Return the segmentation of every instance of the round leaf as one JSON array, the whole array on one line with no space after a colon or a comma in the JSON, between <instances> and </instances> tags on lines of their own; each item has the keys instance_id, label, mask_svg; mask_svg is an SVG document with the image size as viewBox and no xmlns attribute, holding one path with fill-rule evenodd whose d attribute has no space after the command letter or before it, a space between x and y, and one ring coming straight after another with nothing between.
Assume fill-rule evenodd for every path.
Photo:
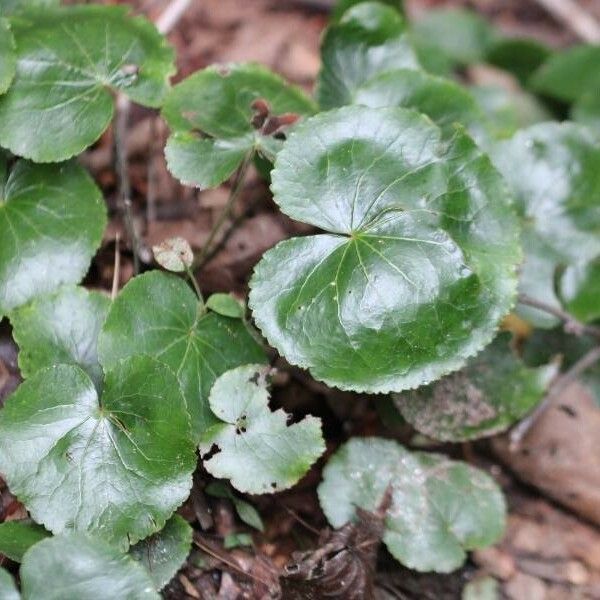
<instances>
[{"instance_id":1,"label":"round leaf","mask_svg":"<svg viewBox=\"0 0 600 600\"><path fill-rule=\"evenodd\" d=\"M160 596L154 591L151 579L142 567L128 556L113 548L101 540L77 532L46 539L30 549L24 557L21 573L23 600L63 600L67 598L75 600L159 600Z\"/></svg>"},{"instance_id":2,"label":"round leaf","mask_svg":"<svg viewBox=\"0 0 600 600\"><path fill-rule=\"evenodd\" d=\"M99 190L85 171L75 163L67 163L55 166L35 165L26 161L18 161L5 181L0 181L0 297L0 316L35 297L57 290L63 283L77 283L87 271L91 258L100 243L106 222L106 210ZM0 154L0 178L2 173L3 158Z\"/></svg>"},{"instance_id":3,"label":"round leaf","mask_svg":"<svg viewBox=\"0 0 600 600\"><path fill-rule=\"evenodd\" d=\"M9 399L0 413L0 468L11 490L26 506L34 519L56 534L71 529L88 531L124 547L159 530L173 512L188 496L196 461L185 404L175 377L165 365L148 357L135 357L120 363L106 375L104 389L100 400L92 382L77 366L63 365L42 370L25 381Z\"/></svg>"},{"instance_id":4,"label":"round leaf","mask_svg":"<svg viewBox=\"0 0 600 600\"><path fill-rule=\"evenodd\" d=\"M0 524L0 554L1 554L16 562L21 562L24 554L33 545L49 536L49 532L39 525L30 521L6 521ZM5 597L0 594L0 599Z\"/></svg>"},{"instance_id":5,"label":"round leaf","mask_svg":"<svg viewBox=\"0 0 600 600\"><path fill-rule=\"evenodd\" d=\"M600 258L590 262L576 263L566 268L562 276L560 289L562 298L568 311L581 321L587 322L594 321L600 318Z\"/></svg>"},{"instance_id":6,"label":"round leaf","mask_svg":"<svg viewBox=\"0 0 600 600\"><path fill-rule=\"evenodd\" d=\"M160 107L168 88L168 78L174 71L172 51L150 22L140 17L128 17L126 7L90 6L67 7L29 12L22 18L14 21L12 28L16 44L17 65L15 79L9 91L0 98L0 144L16 154L40 162L60 161L78 154L99 138L110 122L113 112L113 91L121 91L135 102L152 107Z\"/></svg>"},{"instance_id":7,"label":"round leaf","mask_svg":"<svg viewBox=\"0 0 600 600\"><path fill-rule=\"evenodd\" d=\"M278 130L269 131L268 123L275 127L276 119L284 115L301 115L312 114L315 108L311 100L298 88L287 85L283 79L261 66L252 64L232 64L210 67L194 74L175 86L167 98L162 113L173 131L165 150L169 170L185 184L204 188L217 186L231 175L249 153L257 150L271 159L278 142L270 136Z\"/></svg>"},{"instance_id":8,"label":"round leaf","mask_svg":"<svg viewBox=\"0 0 600 600\"><path fill-rule=\"evenodd\" d=\"M462 370L447 376L431 384L397 396L395 402L403 417L422 433L432 438L445 441L462 441L491 435L504 430L526 414L541 400L551 377L555 374L556 368L552 366L535 369L526 367L513 353L509 347L510 334L501 334L485 350L469 361Z\"/></svg>"},{"instance_id":9,"label":"round leaf","mask_svg":"<svg viewBox=\"0 0 600 600\"><path fill-rule=\"evenodd\" d=\"M323 229L325 234L284 241L265 254L253 273L249 303L258 327L288 361L309 369L315 377L343 389L372 392L400 391L421 385L462 366L467 358L490 342L500 319L509 311L515 292L515 268L520 259L517 224L502 180L474 143L460 132L447 144L442 143L440 130L427 118L401 108L377 109L350 107L318 115L299 127L278 156L272 182L275 199L285 214Z\"/></svg>"},{"instance_id":10,"label":"round leaf","mask_svg":"<svg viewBox=\"0 0 600 600\"><path fill-rule=\"evenodd\" d=\"M18 591L15 583L11 575L4 569L0 567L0 597L4 600L20 600L21 597Z\"/></svg>"},{"instance_id":11,"label":"round leaf","mask_svg":"<svg viewBox=\"0 0 600 600\"><path fill-rule=\"evenodd\" d=\"M229 371L218 378L211 390L209 400L211 409L221 422L215 425L204 434L200 446L201 454L206 455L215 444L219 450L203 463L207 471L216 477L230 479L232 486L240 491L254 494L271 493L292 487L302 477L325 450L320 420L309 415L299 422L288 426L288 415L281 410L269 412L269 395L266 382L268 368L260 365L246 365Z\"/></svg>"},{"instance_id":12,"label":"round leaf","mask_svg":"<svg viewBox=\"0 0 600 600\"><path fill-rule=\"evenodd\" d=\"M97 356L97 343L99 332L108 311L110 300L103 294L96 292L90 292L80 287L65 287L54 294L41 297L11 313L11 322L13 329L13 336L19 347L18 361L22 376L26 378L43 368L60 364L74 364L85 370L98 387L103 375Z\"/></svg>"},{"instance_id":13,"label":"round leaf","mask_svg":"<svg viewBox=\"0 0 600 600\"><path fill-rule=\"evenodd\" d=\"M250 334L241 320L224 317L213 312L203 312L194 293L186 282L175 276L153 271L130 280L123 289L112 305L99 338L99 353L101 362L105 368L110 368L123 358L140 354L147 354L160 359L176 373L183 391L191 417L192 429L195 439L208 427L216 422L208 405L209 392L217 377L229 369L243 364L267 361L263 350Z\"/></svg>"},{"instance_id":14,"label":"round leaf","mask_svg":"<svg viewBox=\"0 0 600 600\"><path fill-rule=\"evenodd\" d=\"M161 531L141 541L130 549L130 555L145 567L153 581L156 589L160 590L171 580L186 560L191 548L193 531L189 524L179 515L174 515Z\"/></svg>"},{"instance_id":15,"label":"round leaf","mask_svg":"<svg viewBox=\"0 0 600 600\"><path fill-rule=\"evenodd\" d=\"M184 239L180 237L175 237L166 240L157 246L153 246L153 252L157 263L167 270L175 272L184 272L192 266L193 260L193 252L188 242Z\"/></svg>"},{"instance_id":16,"label":"round leaf","mask_svg":"<svg viewBox=\"0 0 600 600\"><path fill-rule=\"evenodd\" d=\"M16 68L15 43L8 22L0 17L0 94L3 94L9 88L14 76Z\"/></svg>"},{"instance_id":17,"label":"round leaf","mask_svg":"<svg viewBox=\"0 0 600 600\"><path fill-rule=\"evenodd\" d=\"M387 491L391 487L391 505L386 514L383 540L392 555L407 567L420 571L448 572L460 567L466 557L465 551L490 545L499 540L503 532L505 521L505 507L502 494L492 479L481 471L461 462L453 461L441 455L409 452L394 441L377 438L353 438L334 454L323 471L323 481L318 489L320 503L330 524L337 528L352 520L357 506L370 511L378 510Z\"/></svg>"},{"instance_id":18,"label":"round leaf","mask_svg":"<svg viewBox=\"0 0 600 600\"><path fill-rule=\"evenodd\" d=\"M371 78L388 70L406 68L418 68L418 64L409 42L406 32L405 21L395 9L377 2L362 2L345 12L340 22L329 27L324 36L321 47L322 67L318 77L316 95L320 105L324 109L351 104L356 90Z\"/></svg>"}]
</instances>

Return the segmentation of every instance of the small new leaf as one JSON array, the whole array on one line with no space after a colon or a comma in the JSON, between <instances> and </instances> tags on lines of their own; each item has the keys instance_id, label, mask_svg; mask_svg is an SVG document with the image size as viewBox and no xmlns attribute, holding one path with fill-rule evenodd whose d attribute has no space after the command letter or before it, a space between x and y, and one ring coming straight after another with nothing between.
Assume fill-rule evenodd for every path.
<instances>
[{"instance_id":1,"label":"small new leaf","mask_svg":"<svg viewBox=\"0 0 600 600\"><path fill-rule=\"evenodd\" d=\"M325 450L320 420L309 415L300 422L288 425L288 415L281 410L271 412L268 405L269 397L266 379L268 368L260 365L246 365L229 371L219 377L212 388L209 398L210 407L220 422L207 431L202 437L200 445L201 454L206 455L215 445L218 449L210 458L204 461L204 466L214 477L230 479L232 486L242 492L254 494L274 493L291 487L302 477Z\"/></svg>"},{"instance_id":2,"label":"small new leaf","mask_svg":"<svg viewBox=\"0 0 600 600\"><path fill-rule=\"evenodd\" d=\"M243 318L244 314L244 305L241 303L234 297L230 294L220 293L215 293L209 297L206 303L207 308L223 316L234 318Z\"/></svg>"},{"instance_id":3,"label":"small new leaf","mask_svg":"<svg viewBox=\"0 0 600 600\"><path fill-rule=\"evenodd\" d=\"M243 522L262 532L264 531L264 525L258 512L253 505L234 494L231 490L229 485L222 481L212 481L205 489L206 493L216 497L229 499L233 504L238 515Z\"/></svg>"},{"instance_id":4,"label":"small new leaf","mask_svg":"<svg viewBox=\"0 0 600 600\"><path fill-rule=\"evenodd\" d=\"M393 556L406 566L419 571L449 572L461 566L466 557L466 551L491 545L501 538L505 523L505 506L501 491L489 476L465 463L449 460L446 456L408 451L394 441L377 438L353 438L339 449L330 459L323 472L323 480L318 489L319 500L329 522L337 528L351 521L355 516L357 507L372 511L377 510L390 486L392 496L391 507L386 511L384 542Z\"/></svg>"},{"instance_id":5,"label":"small new leaf","mask_svg":"<svg viewBox=\"0 0 600 600\"><path fill-rule=\"evenodd\" d=\"M192 266L194 256L191 248L188 242L184 239L180 237L174 237L166 240L152 248L155 259L159 265L169 271L176 272L184 272Z\"/></svg>"}]
</instances>

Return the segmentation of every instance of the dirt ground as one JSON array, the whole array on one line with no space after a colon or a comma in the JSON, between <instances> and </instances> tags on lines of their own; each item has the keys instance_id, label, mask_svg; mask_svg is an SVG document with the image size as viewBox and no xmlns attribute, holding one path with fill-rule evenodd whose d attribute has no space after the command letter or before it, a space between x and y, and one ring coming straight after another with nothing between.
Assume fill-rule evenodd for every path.
<instances>
[{"instance_id":1,"label":"dirt ground","mask_svg":"<svg viewBox=\"0 0 600 600\"><path fill-rule=\"evenodd\" d=\"M572 385L538 424L517 454L508 451L504 439L441 448L486 470L500 482L506 494L509 510L507 533L498 546L474 553L462 571L446 576L417 574L401 568L381 549L375 579L378 599L459 599L464 584L490 574L500 582L502 596L516 600L600 598L600 412L584 387ZM224 549L222 538L233 532L252 532L237 520L230 501L208 497L201 491L208 476L199 470L191 498L180 512L196 526L195 547L185 567L164 591L166 598L266 599L279 590L277 572L289 562L293 551L307 551L322 546L326 524L315 494L325 456L293 491L252 499L266 521L265 534L253 533L254 548ZM255 61L262 63L310 91L319 68L319 37L326 23L331 2L324 0L195 0L169 37L177 52L178 80L214 62ZM136 222L141 238L142 270L152 267L151 246L173 235L185 237L196 249L202 247L227 199L227 188L199 192L179 185L166 170L162 151L167 131L155 112L133 106L128 134L129 168ZM311 227L291 221L276 210L266 187L257 175L251 176L230 222L224 227L219 248L197 275L203 292L232 291L244 297L248 276L263 252L284 238L309 232ZM384 435L408 444L414 433L386 417L385 410L369 397L329 389L278 359L279 373L275 382L274 403L299 416L310 413L322 418L329 452L350 435ZM532 0L477 0L473 2L444 2L433 0L409 1L409 13L416 15L432 6L466 4L478 10L506 32L533 36L558 47L574 42L576 38ZM110 131L81 158L104 190L112 217L101 249L86 280L87 286L111 290L117 234L127 240L117 200L117 182ZM19 383L15 347L5 324L0 330L0 402ZM0 519L23 518L25 510L0 483ZM118 248L121 255L120 286L133 275L132 251L123 240ZM131 3L138 12L156 18L167 4L166 0L140 0ZM600 0L587 0L588 8L600 17ZM356 575L358 589L364 575L359 568ZM288 589L282 597L303 597ZM331 598L348 598L331 589Z\"/></svg>"}]
</instances>

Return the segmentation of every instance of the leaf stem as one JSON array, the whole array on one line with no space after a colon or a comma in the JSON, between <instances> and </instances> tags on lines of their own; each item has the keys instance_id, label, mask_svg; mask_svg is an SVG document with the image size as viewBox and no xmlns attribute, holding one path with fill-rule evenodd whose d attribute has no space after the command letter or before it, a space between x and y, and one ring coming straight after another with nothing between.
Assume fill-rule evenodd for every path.
<instances>
[{"instance_id":1,"label":"leaf stem","mask_svg":"<svg viewBox=\"0 0 600 600\"><path fill-rule=\"evenodd\" d=\"M187 276L192 284L196 293L198 297L199 303L200 304L199 311L203 313L205 310L205 305L204 298L199 286L196 278L194 275L192 268L186 265L185 267Z\"/></svg>"}]
</instances>

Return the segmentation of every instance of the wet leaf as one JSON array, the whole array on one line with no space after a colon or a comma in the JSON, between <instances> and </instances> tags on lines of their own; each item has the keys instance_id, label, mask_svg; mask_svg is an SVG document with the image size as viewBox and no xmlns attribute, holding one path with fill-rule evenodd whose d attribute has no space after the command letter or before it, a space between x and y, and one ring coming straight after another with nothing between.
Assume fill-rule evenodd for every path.
<instances>
[{"instance_id":1,"label":"wet leaf","mask_svg":"<svg viewBox=\"0 0 600 600\"><path fill-rule=\"evenodd\" d=\"M34 519L56 534L70 530L87 531L125 548L160 529L173 512L188 496L196 461L186 408L176 378L164 364L148 357L135 357L119 363L106 374L104 388L100 398L91 380L80 368L68 364L42 370L27 379L7 401L0 413L0 468L10 489L25 505Z\"/></svg>"},{"instance_id":2,"label":"wet leaf","mask_svg":"<svg viewBox=\"0 0 600 600\"><path fill-rule=\"evenodd\" d=\"M161 105L168 88L168 78L174 72L173 52L151 23L142 17L128 17L126 7L87 5L31 11L11 24L17 50L16 76L8 92L0 98L0 143L15 154L40 162L60 161L78 154L98 139L107 127L113 115L113 92L120 91L137 103L153 107Z\"/></svg>"},{"instance_id":3,"label":"wet leaf","mask_svg":"<svg viewBox=\"0 0 600 600\"><path fill-rule=\"evenodd\" d=\"M59 165L37 165L21 160L11 169L6 180L0 181L0 297L0 316L38 296L53 292L66 283L77 283L87 271L91 259L100 243L106 222L106 210L99 190L85 171L78 165L70 162ZM4 176L5 158L0 152L0 177Z\"/></svg>"},{"instance_id":4,"label":"wet leaf","mask_svg":"<svg viewBox=\"0 0 600 600\"><path fill-rule=\"evenodd\" d=\"M24 554L30 547L49 536L49 532L41 526L31 521L6 521L0 524L0 553L12 560L16 562L21 562ZM5 597L0 594L1 599Z\"/></svg>"},{"instance_id":5,"label":"wet leaf","mask_svg":"<svg viewBox=\"0 0 600 600\"><path fill-rule=\"evenodd\" d=\"M490 342L501 318L508 312L514 297L516 264L520 261L517 225L503 181L470 139L459 131L448 144L443 144L441 132L428 118L401 108L373 109L362 107L349 107L317 115L299 126L277 158L272 186L276 202L287 215L325 230L323 234L286 240L265 254L253 273L249 303L256 323L268 340L289 362L309 369L314 377L343 389L368 392L399 391L416 387L463 366L466 360Z\"/></svg>"},{"instance_id":6,"label":"wet leaf","mask_svg":"<svg viewBox=\"0 0 600 600\"><path fill-rule=\"evenodd\" d=\"M99 353L101 361L105 368L114 366L123 358L146 353L160 359L176 373L183 391L191 418L193 435L196 440L216 420L208 405L208 394L217 377L226 371L239 365L267 361L264 351L250 334L241 320L225 317L211 311L203 311L196 296L187 283L178 277L157 271L153 271L134 278L126 285L112 304L99 338Z\"/></svg>"},{"instance_id":7,"label":"wet leaf","mask_svg":"<svg viewBox=\"0 0 600 600\"><path fill-rule=\"evenodd\" d=\"M421 571L449 572L459 567L466 559L466 551L495 543L502 535L505 522L505 507L502 493L491 478L484 473L464 463L450 460L442 455L409 452L394 441L377 438L353 438L334 454L323 471L323 481L318 489L320 503L330 523L335 527L341 527L355 518L357 507L373 511L380 505L388 487L392 487L392 502L386 514L383 540L394 557L409 568Z\"/></svg>"},{"instance_id":8,"label":"wet leaf","mask_svg":"<svg viewBox=\"0 0 600 600\"><path fill-rule=\"evenodd\" d=\"M14 76L16 67L15 42L8 23L5 19L0 18L0 94L3 94L9 88ZM4 15L3 10L1 15Z\"/></svg>"},{"instance_id":9,"label":"wet leaf","mask_svg":"<svg viewBox=\"0 0 600 600\"><path fill-rule=\"evenodd\" d=\"M221 66L215 65L195 73L175 86L167 98L163 110L163 115L172 131L165 150L168 166L173 175L185 184L205 188L217 186L231 176L251 152L258 152L272 161L282 142L271 136L279 131L269 131L273 119L286 115L303 115L312 114L315 108L311 100L298 88L286 84L284 80L264 67L252 64L230 64Z\"/></svg>"},{"instance_id":10,"label":"wet leaf","mask_svg":"<svg viewBox=\"0 0 600 600\"><path fill-rule=\"evenodd\" d=\"M104 294L97 292L89 292L85 288L67 286L54 293L37 299L11 313L11 322L13 329L13 336L19 347L19 367L24 378L28 377L43 368L60 364L70 364L77 365L87 372L97 386L101 386L103 374L97 355L97 344L99 332L109 308L110 300Z\"/></svg>"},{"instance_id":11,"label":"wet leaf","mask_svg":"<svg viewBox=\"0 0 600 600\"><path fill-rule=\"evenodd\" d=\"M143 565L150 575L157 590L161 590L175 575L185 562L191 549L193 529L180 515L174 515L166 524L162 530L139 542L129 550L130 556Z\"/></svg>"},{"instance_id":12,"label":"wet leaf","mask_svg":"<svg viewBox=\"0 0 600 600\"><path fill-rule=\"evenodd\" d=\"M407 68L418 68L418 63L408 40L405 21L397 11L390 7L376 2L362 2L345 12L339 23L331 25L325 33L321 46L322 66L318 77L316 95L321 108L326 109L353 103L353 97L357 89L373 77L389 70Z\"/></svg>"},{"instance_id":13,"label":"wet leaf","mask_svg":"<svg viewBox=\"0 0 600 600\"><path fill-rule=\"evenodd\" d=\"M231 370L219 377L212 388L209 397L210 407L220 422L204 433L200 445L201 455L206 456L215 445L219 450L204 462L204 468L215 477L229 479L233 487L242 492L254 494L273 493L291 487L302 477L325 450L320 419L310 416L288 426L288 415L282 410L271 412L269 408L269 395L266 379L268 368L260 365L245 365Z\"/></svg>"},{"instance_id":14,"label":"wet leaf","mask_svg":"<svg viewBox=\"0 0 600 600\"><path fill-rule=\"evenodd\" d=\"M550 380L556 373L556 366L541 367L537 369L526 367L513 353L509 346L510 334L503 333L499 335L493 343L469 361L463 369L439 380L434 383L400 395L396 397L396 405L405 419L420 432L432 438L445 441L462 441L491 435L504 430L533 409L542 398Z\"/></svg>"},{"instance_id":15,"label":"wet leaf","mask_svg":"<svg viewBox=\"0 0 600 600\"><path fill-rule=\"evenodd\" d=\"M23 600L63 600L67 598L81 600L114 600L118 599L137 600L157 600L161 597L154 590L151 579L142 567L127 555L120 552L103 541L80 533L71 533L47 539L33 546L26 554L21 569Z\"/></svg>"},{"instance_id":16,"label":"wet leaf","mask_svg":"<svg viewBox=\"0 0 600 600\"><path fill-rule=\"evenodd\" d=\"M155 259L159 265L169 271L178 272L183 272L191 267L194 259L193 252L188 242L184 239L180 237L174 237L164 241L160 244L152 247Z\"/></svg>"}]
</instances>

